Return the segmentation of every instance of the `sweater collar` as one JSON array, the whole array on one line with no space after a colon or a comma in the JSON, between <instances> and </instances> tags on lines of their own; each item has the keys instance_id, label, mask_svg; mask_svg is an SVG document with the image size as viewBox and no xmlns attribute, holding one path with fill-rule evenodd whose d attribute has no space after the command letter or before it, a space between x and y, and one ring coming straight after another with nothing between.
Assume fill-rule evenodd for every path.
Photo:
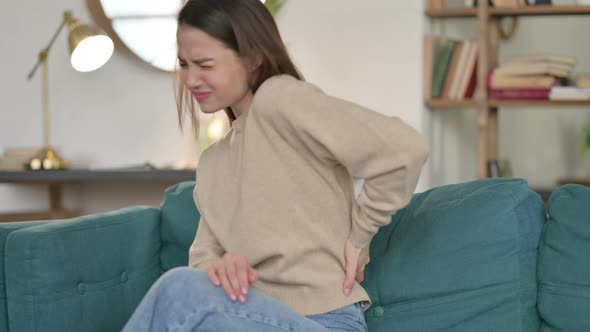
<instances>
[{"instance_id":1,"label":"sweater collar","mask_svg":"<svg viewBox=\"0 0 590 332\"><path fill-rule=\"evenodd\" d=\"M247 117L251 110L252 106L253 103L252 103L247 110L243 113L236 119L233 121L232 126L236 131L241 131L245 125L245 122Z\"/></svg>"}]
</instances>

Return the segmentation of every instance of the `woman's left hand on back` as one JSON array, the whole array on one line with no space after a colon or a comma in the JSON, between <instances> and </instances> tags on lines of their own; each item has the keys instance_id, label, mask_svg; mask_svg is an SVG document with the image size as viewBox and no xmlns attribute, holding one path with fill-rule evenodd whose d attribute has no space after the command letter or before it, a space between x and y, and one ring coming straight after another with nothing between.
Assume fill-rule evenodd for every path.
<instances>
[{"instance_id":1,"label":"woman's left hand on back","mask_svg":"<svg viewBox=\"0 0 590 332\"><path fill-rule=\"evenodd\" d=\"M343 286L343 291L346 296L349 295L355 283L355 280L360 283L364 280L364 272L366 265L370 262L369 253L369 246L363 249L355 247L350 240L347 240L345 247L345 261L346 263L345 268L346 272L345 279Z\"/></svg>"}]
</instances>

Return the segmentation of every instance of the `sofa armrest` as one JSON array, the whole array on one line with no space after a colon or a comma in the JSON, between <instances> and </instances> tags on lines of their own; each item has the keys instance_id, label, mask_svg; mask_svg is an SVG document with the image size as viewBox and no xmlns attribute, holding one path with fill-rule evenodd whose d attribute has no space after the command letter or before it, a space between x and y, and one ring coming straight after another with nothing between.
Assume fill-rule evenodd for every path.
<instances>
[{"instance_id":1,"label":"sofa armrest","mask_svg":"<svg viewBox=\"0 0 590 332\"><path fill-rule=\"evenodd\" d=\"M0 258L5 257L4 256L4 252L6 240L9 234L19 229L24 228L41 225L49 221L33 221L31 222L10 222L0 223ZM8 322L7 305L5 281L5 269L4 260L0 259L0 331L8 331Z\"/></svg>"},{"instance_id":2,"label":"sofa armrest","mask_svg":"<svg viewBox=\"0 0 590 332\"><path fill-rule=\"evenodd\" d=\"M161 245L160 234L160 209L151 207L132 207L111 212L58 221L17 230L7 236L5 254L5 272L9 323L10 331L120 331L145 293L160 274L159 250Z\"/></svg>"}]
</instances>

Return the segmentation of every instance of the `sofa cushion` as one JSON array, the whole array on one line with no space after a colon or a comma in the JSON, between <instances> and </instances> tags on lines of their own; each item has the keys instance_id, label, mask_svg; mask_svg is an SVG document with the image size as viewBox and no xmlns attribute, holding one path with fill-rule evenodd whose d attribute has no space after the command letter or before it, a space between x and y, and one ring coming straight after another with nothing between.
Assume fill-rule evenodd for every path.
<instances>
[{"instance_id":1,"label":"sofa cushion","mask_svg":"<svg viewBox=\"0 0 590 332\"><path fill-rule=\"evenodd\" d=\"M518 179L487 179L466 183L439 187L414 196L409 205L394 215L391 224L381 229L371 243L371 262L366 271L364 284L374 304L365 312L370 331L538 331L539 321L536 305L536 269L537 249L545 214L543 203L539 195L530 190L525 180Z\"/></svg>"},{"instance_id":2,"label":"sofa cushion","mask_svg":"<svg viewBox=\"0 0 590 332\"><path fill-rule=\"evenodd\" d=\"M195 181L186 181L167 188L165 192L165 198L161 206L161 232L162 238L161 261L162 273L178 266L186 266L188 263L188 254L189 248L194 239L200 216L193 199L193 192L195 185Z\"/></svg>"},{"instance_id":3,"label":"sofa cushion","mask_svg":"<svg viewBox=\"0 0 590 332\"><path fill-rule=\"evenodd\" d=\"M552 193L548 205L548 211L549 219L543 231L539 254L538 274L539 280L539 296L538 307L543 323L542 331L590 331L590 188L577 185L566 185Z\"/></svg>"},{"instance_id":4,"label":"sofa cushion","mask_svg":"<svg viewBox=\"0 0 590 332\"><path fill-rule=\"evenodd\" d=\"M7 236L5 253L6 285L10 331L29 332L35 331L90 332L120 331L141 299L160 274L159 257L160 242L159 225L160 221L159 210L153 207L134 207L111 212L58 221L13 231Z\"/></svg>"}]
</instances>

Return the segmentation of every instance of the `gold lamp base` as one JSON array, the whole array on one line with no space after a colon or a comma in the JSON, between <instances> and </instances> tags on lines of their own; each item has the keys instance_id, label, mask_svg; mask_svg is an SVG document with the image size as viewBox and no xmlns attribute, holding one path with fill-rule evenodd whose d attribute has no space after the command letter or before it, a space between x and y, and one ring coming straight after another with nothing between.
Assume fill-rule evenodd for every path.
<instances>
[{"instance_id":1,"label":"gold lamp base","mask_svg":"<svg viewBox=\"0 0 590 332\"><path fill-rule=\"evenodd\" d=\"M28 170L61 170L69 168L69 162L62 159L60 157L53 149L49 148L42 148L34 157L29 160L25 166Z\"/></svg>"}]
</instances>

